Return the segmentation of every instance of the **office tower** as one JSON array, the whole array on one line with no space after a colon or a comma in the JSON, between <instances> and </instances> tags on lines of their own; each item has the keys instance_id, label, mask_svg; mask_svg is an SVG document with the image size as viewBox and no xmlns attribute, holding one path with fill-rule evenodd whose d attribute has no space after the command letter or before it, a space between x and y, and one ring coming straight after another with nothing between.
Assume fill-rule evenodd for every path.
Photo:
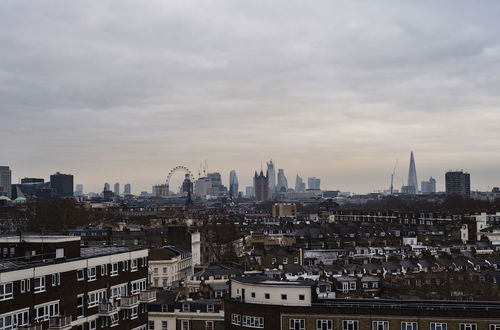
<instances>
[{"instance_id":1,"label":"office tower","mask_svg":"<svg viewBox=\"0 0 500 330\"><path fill-rule=\"evenodd\" d=\"M124 185L124 195L131 195L131 185L132 184L128 183Z\"/></svg>"},{"instance_id":2,"label":"office tower","mask_svg":"<svg viewBox=\"0 0 500 330\"><path fill-rule=\"evenodd\" d=\"M427 181L422 181L421 184L421 192L424 194L429 194L436 193L436 181L434 178L430 177L431 178Z\"/></svg>"},{"instance_id":3,"label":"office tower","mask_svg":"<svg viewBox=\"0 0 500 330\"><path fill-rule=\"evenodd\" d=\"M12 196L11 178L12 174L10 168L7 166L0 166L0 196L6 196L9 198L13 197Z\"/></svg>"},{"instance_id":4,"label":"office tower","mask_svg":"<svg viewBox=\"0 0 500 330\"><path fill-rule=\"evenodd\" d=\"M152 195L155 197L168 197L169 193L169 186L166 184L159 184L161 185L156 185L152 187ZM141 192L141 197L143 194L143 192ZM147 195L147 192L146 193Z\"/></svg>"},{"instance_id":5,"label":"office tower","mask_svg":"<svg viewBox=\"0 0 500 330\"><path fill-rule=\"evenodd\" d=\"M191 197L191 196L193 192L193 183L191 182L190 175L186 173L182 184L181 193L187 196Z\"/></svg>"},{"instance_id":6,"label":"office tower","mask_svg":"<svg viewBox=\"0 0 500 330\"><path fill-rule=\"evenodd\" d=\"M450 171L445 174L446 196L454 195L458 195L462 196L466 198L470 198L470 174L462 171Z\"/></svg>"},{"instance_id":7,"label":"office tower","mask_svg":"<svg viewBox=\"0 0 500 330\"><path fill-rule=\"evenodd\" d=\"M74 186L73 181L74 180L73 175L67 174L63 174L58 172L50 176L50 186L55 189L56 196L59 198L64 197L73 197L73 190Z\"/></svg>"},{"instance_id":8,"label":"office tower","mask_svg":"<svg viewBox=\"0 0 500 330\"><path fill-rule=\"evenodd\" d=\"M21 184L39 184L44 183L44 179L42 178L24 178L22 179L21 180Z\"/></svg>"},{"instance_id":9,"label":"office tower","mask_svg":"<svg viewBox=\"0 0 500 330\"><path fill-rule=\"evenodd\" d=\"M229 192L230 198L235 199L239 196L238 195L239 184L235 169L230 171L229 188Z\"/></svg>"},{"instance_id":10,"label":"office tower","mask_svg":"<svg viewBox=\"0 0 500 330\"><path fill-rule=\"evenodd\" d=\"M279 169L278 172L277 180L277 184L276 191L279 192L286 192L288 189L288 185L286 177L283 169Z\"/></svg>"},{"instance_id":11,"label":"office tower","mask_svg":"<svg viewBox=\"0 0 500 330\"><path fill-rule=\"evenodd\" d=\"M295 191L302 192L300 191L305 191L306 189L305 183L301 177L297 174L296 176L295 187Z\"/></svg>"},{"instance_id":12,"label":"office tower","mask_svg":"<svg viewBox=\"0 0 500 330\"><path fill-rule=\"evenodd\" d=\"M315 177L309 177L308 180L308 190L320 190L320 179Z\"/></svg>"},{"instance_id":13,"label":"office tower","mask_svg":"<svg viewBox=\"0 0 500 330\"><path fill-rule=\"evenodd\" d=\"M271 159L267 164L267 170L268 190L268 194L269 198L272 198L276 191L276 174L273 162Z\"/></svg>"},{"instance_id":14,"label":"office tower","mask_svg":"<svg viewBox=\"0 0 500 330\"><path fill-rule=\"evenodd\" d=\"M416 169L413 151L411 151L409 169L407 189L407 193L410 194L418 194L419 191L418 186Z\"/></svg>"},{"instance_id":15,"label":"office tower","mask_svg":"<svg viewBox=\"0 0 500 330\"><path fill-rule=\"evenodd\" d=\"M254 177L254 187L255 199L258 201L264 201L268 200L269 187L268 176L264 175L262 170L261 169L259 176L256 171Z\"/></svg>"},{"instance_id":16,"label":"office tower","mask_svg":"<svg viewBox=\"0 0 500 330\"><path fill-rule=\"evenodd\" d=\"M115 183L114 186L114 194L117 196L121 195L120 194L120 187L119 183Z\"/></svg>"},{"instance_id":17,"label":"office tower","mask_svg":"<svg viewBox=\"0 0 500 330\"><path fill-rule=\"evenodd\" d=\"M110 184L106 182L104 185L103 191L110 191Z\"/></svg>"},{"instance_id":18,"label":"office tower","mask_svg":"<svg viewBox=\"0 0 500 330\"><path fill-rule=\"evenodd\" d=\"M83 184L76 184L75 192L75 196L82 196L84 194L83 189Z\"/></svg>"},{"instance_id":19,"label":"office tower","mask_svg":"<svg viewBox=\"0 0 500 330\"><path fill-rule=\"evenodd\" d=\"M248 198L253 198L255 194L254 191L254 187L252 186L247 186L245 189L245 196Z\"/></svg>"}]
</instances>

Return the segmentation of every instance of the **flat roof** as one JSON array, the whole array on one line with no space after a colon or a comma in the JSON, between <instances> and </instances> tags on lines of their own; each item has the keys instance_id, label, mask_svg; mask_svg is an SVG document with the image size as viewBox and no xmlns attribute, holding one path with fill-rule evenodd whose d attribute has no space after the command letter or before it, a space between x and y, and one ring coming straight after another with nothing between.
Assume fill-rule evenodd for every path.
<instances>
[{"instance_id":1,"label":"flat roof","mask_svg":"<svg viewBox=\"0 0 500 330\"><path fill-rule=\"evenodd\" d=\"M23 242L32 243L57 243L75 241L79 241L82 239L78 236L48 235L43 236L41 235L20 235L22 236L16 235L18 236L0 236L0 243L19 243Z\"/></svg>"},{"instance_id":2,"label":"flat roof","mask_svg":"<svg viewBox=\"0 0 500 330\"><path fill-rule=\"evenodd\" d=\"M249 276L245 277L237 277L230 280L232 281L239 282L249 284L261 285L272 286L284 286L311 287L315 285L316 283L312 281L296 281L278 280L274 280L267 277L257 276Z\"/></svg>"}]
</instances>

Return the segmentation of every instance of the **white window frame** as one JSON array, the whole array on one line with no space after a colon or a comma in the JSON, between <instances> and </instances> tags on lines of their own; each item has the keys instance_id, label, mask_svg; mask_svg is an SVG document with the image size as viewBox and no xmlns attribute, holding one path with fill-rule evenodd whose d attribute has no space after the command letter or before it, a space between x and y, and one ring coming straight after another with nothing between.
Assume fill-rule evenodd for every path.
<instances>
[{"instance_id":1,"label":"white window frame","mask_svg":"<svg viewBox=\"0 0 500 330\"><path fill-rule=\"evenodd\" d=\"M389 330L389 322L387 321L372 321L372 330Z\"/></svg>"},{"instance_id":2,"label":"white window frame","mask_svg":"<svg viewBox=\"0 0 500 330\"><path fill-rule=\"evenodd\" d=\"M91 267L90 266L87 270L87 280L88 282L95 281L97 276L97 270L95 266Z\"/></svg>"},{"instance_id":3,"label":"white window frame","mask_svg":"<svg viewBox=\"0 0 500 330\"><path fill-rule=\"evenodd\" d=\"M34 278L34 293L38 293L45 292L46 290L46 280L45 276L39 276ZM39 286L36 285L37 280L39 280Z\"/></svg>"},{"instance_id":4,"label":"white window frame","mask_svg":"<svg viewBox=\"0 0 500 330\"><path fill-rule=\"evenodd\" d=\"M136 306L137 307L133 307L131 310L131 314L130 318L131 320L134 319L138 318L138 307Z\"/></svg>"},{"instance_id":5,"label":"white window frame","mask_svg":"<svg viewBox=\"0 0 500 330\"><path fill-rule=\"evenodd\" d=\"M439 322L431 322L429 325L429 329L432 330L447 330L447 323Z\"/></svg>"},{"instance_id":6,"label":"white window frame","mask_svg":"<svg viewBox=\"0 0 500 330\"><path fill-rule=\"evenodd\" d=\"M241 325L241 315L239 314L232 313L231 316L231 324L236 325Z\"/></svg>"},{"instance_id":7,"label":"white window frame","mask_svg":"<svg viewBox=\"0 0 500 330\"><path fill-rule=\"evenodd\" d=\"M329 319L317 319L316 322L316 330L333 330L333 320Z\"/></svg>"},{"instance_id":8,"label":"white window frame","mask_svg":"<svg viewBox=\"0 0 500 330\"><path fill-rule=\"evenodd\" d=\"M489 326L489 330L500 330L500 324L490 324Z\"/></svg>"},{"instance_id":9,"label":"white window frame","mask_svg":"<svg viewBox=\"0 0 500 330\"><path fill-rule=\"evenodd\" d=\"M86 307L91 308L97 306L104 300L107 299L106 290L107 289L99 289L101 290L97 290L89 292L88 291L87 298L88 302Z\"/></svg>"},{"instance_id":10,"label":"white window frame","mask_svg":"<svg viewBox=\"0 0 500 330\"><path fill-rule=\"evenodd\" d=\"M161 321L161 330L168 330L168 321Z\"/></svg>"},{"instance_id":11,"label":"white window frame","mask_svg":"<svg viewBox=\"0 0 500 330\"><path fill-rule=\"evenodd\" d=\"M131 264L130 271L133 272L134 272L138 270L138 261L137 259L133 259L131 260Z\"/></svg>"},{"instance_id":12,"label":"white window frame","mask_svg":"<svg viewBox=\"0 0 500 330\"><path fill-rule=\"evenodd\" d=\"M359 321L357 320L343 320L342 323L342 330L359 330Z\"/></svg>"},{"instance_id":13,"label":"white window frame","mask_svg":"<svg viewBox=\"0 0 500 330\"><path fill-rule=\"evenodd\" d=\"M263 317L259 317L253 316L242 315L242 326L246 327L255 328L264 328L264 319Z\"/></svg>"},{"instance_id":14,"label":"white window frame","mask_svg":"<svg viewBox=\"0 0 500 330\"><path fill-rule=\"evenodd\" d=\"M53 273L52 276L52 284L53 288L55 286L59 286L60 284L60 273Z\"/></svg>"},{"instance_id":15,"label":"white window frame","mask_svg":"<svg viewBox=\"0 0 500 330\"><path fill-rule=\"evenodd\" d=\"M418 330L418 323L416 322L401 322L401 326L400 329L403 330Z\"/></svg>"},{"instance_id":16,"label":"white window frame","mask_svg":"<svg viewBox=\"0 0 500 330\"><path fill-rule=\"evenodd\" d=\"M84 269L77 269L77 281L83 281L85 278L85 273Z\"/></svg>"},{"instance_id":17,"label":"white window frame","mask_svg":"<svg viewBox=\"0 0 500 330\"><path fill-rule=\"evenodd\" d=\"M475 323L460 323L459 326L459 330L477 330L477 324Z\"/></svg>"},{"instance_id":18,"label":"white window frame","mask_svg":"<svg viewBox=\"0 0 500 330\"><path fill-rule=\"evenodd\" d=\"M288 258L286 257L285 256L282 260L282 263L285 264L283 265L288 264Z\"/></svg>"},{"instance_id":19,"label":"white window frame","mask_svg":"<svg viewBox=\"0 0 500 330\"><path fill-rule=\"evenodd\" d=\"M181 330L190 330L190 324L188 320L181 320Z\"/></svg>"},{"instance_id":20,"label":"white window frame","mask_svg":"<svg viewBox=\"0 0 500 330\"><path fill-rule=\"evenodd\" d=\"M2 301L12 299L14 298L13 291L13 282L6 282L0 284L0 301Z\"/></svg>"},{"instance_id":21,"label":"white window frame","mask_svg":"<svg viewBox=\"0 0 500 330\"><path fill-rule=\"evenodd\" d=\"M88 322L88 330L96 330L97 326L97 320L92 320Z\"/></svg>"},{"instance_id":22,"label":"white window frame","mask_svg":"<svg viewBox=\"0 0 500 330\"><path fill-rule=\"evenodd\" d=\"M85 316L85 295L83 294L79 294L77 295L76 306L77 318L81 318ZM78 303L78 299L81 298L81 304ZM80 315L78 309L81 308L81 313Z\"/></svg>"},{"instance_id":23,"label":"white window frame","mask_svg":"<svg viewBox=\"0 0 500 330\"><path fill-rule=\"evenodd\" d=\"M119 272L118 268L119 268L117 261L116 263L112 263L111 268L110 276L118 276Z\"/></svg>"},{"instance_id":24,"label":"white window frame","mask_svg":"<svg viewBox=\"0 0 500 330\"><path fill-rule=\"evenodd\" d=\"M292 318L290 319L289 320L289 329L292 330L305 330L305 319L298 319Z\"/></svg>"},{"instance_id":25,"label":"white window frame","mask_svg":"<svg viewBox=\"0 0 500 330\"><path fill-rule=\"evenodd\" d=\"M215 308L214 305L215 304L207 304L207 313L214 313Z\"/></svg>"},{"instance_id":26,"label":"white window frame","mask_svg":"<svg viewBox=\"0 0 500 330\"><path fill-rule=\"evenodd\" d=\"M102 264L104 265L100 265L101 272L101 276L103 276L107 275L107 264Z\"/></svg>"},{"instance_id":27,"label":"white window frame","mask_svg":"<svg viewBox=\"0 0 500 330\"><path fill-rule=\"evenodd\" d=\"M34 309L34 318L35 322L47 321L51 317L59 316L59 300L55 300L57 301L53 301L35 306ZM38 315L40 310L42 310L43 314Z\"/></svg>"}]
</instances>

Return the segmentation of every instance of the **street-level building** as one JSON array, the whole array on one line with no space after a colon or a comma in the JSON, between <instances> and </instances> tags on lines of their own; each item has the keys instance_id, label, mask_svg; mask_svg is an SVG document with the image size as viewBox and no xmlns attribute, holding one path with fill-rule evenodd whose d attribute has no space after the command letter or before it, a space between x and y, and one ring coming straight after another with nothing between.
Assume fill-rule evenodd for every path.
<instances>
[{"instance_id":1,"label":"street-level building","mask_svg":"<svg viewBox=\"0 0 500 330\"><path fill-rule=\"evenodd\" d=\"M500 329L500 303L479 301L402 300L374 299L349 299L321 300L315 295L314 282L270 280L266 278L249 277L231 279L231 295L224 301L225 330L248 329L291 330L409 330L495 330Z\"/></svg>"},{"instance_id":2,"label":"street-level building","mask_svg":"<svg viewBox=\"0 0 500 330\"><path fill-rule=\"evenodd\" d=\"M114 328L121 329L147 330L147 304L155 300L155 291L147 290L148 262L148 249L133 249L114 246L92 248L88 247L81 247L80 237L60 236L14 236L0 238L0 323L0 329L74 329L89 330Z\"/></svg>"}]
</instances>

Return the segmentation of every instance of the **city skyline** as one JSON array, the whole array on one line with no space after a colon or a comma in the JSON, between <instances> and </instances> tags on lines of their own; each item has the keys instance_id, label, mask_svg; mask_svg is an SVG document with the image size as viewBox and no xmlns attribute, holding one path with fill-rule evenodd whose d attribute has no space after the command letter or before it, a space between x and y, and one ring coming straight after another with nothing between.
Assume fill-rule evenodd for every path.
<instances>
[{"instance_id":1,"label":"city skyline","mask_svg":"<svg viewBox=\"0 0 500 330\"><path fill-rule=\"evenodd\" d=\"M151 189L152 185L162 183L170 168L182 164L196 171L201 159L209 159L211 168L223 174L225 183L230 169L238 170L241 187L251 185L252 174L261 162L276 158L276 168L285 168L288 178L315 176L321 178L322 187L364 193L388 188L395 158L406 160L410 149L416 153L419 178L436 177L438 190L444 190L444 173L450 169L463 169L472 174L472 189L485 191L498 186L500 155L492 151L500 139L498 105L500 37L497 33L500 3L489 1L486 7L462 1L444 1L436 3L382 1L369 3L319 1L314 7L286 1L241 3L232 1L204 3L185 1L153 1L139 5L125 1L98 3L75 2L55 5L43 0L35 3L1 2L0 7L0 42L5 46L0 55L0 138L3 142L1 161L13 170L12 182L23 176L47 177L56 171L73 174L86 190L100 192L103 182L132 182L134 192ZM395 189L408 180L402 164L396 169Z\"/></svg>"}]
</instances>

